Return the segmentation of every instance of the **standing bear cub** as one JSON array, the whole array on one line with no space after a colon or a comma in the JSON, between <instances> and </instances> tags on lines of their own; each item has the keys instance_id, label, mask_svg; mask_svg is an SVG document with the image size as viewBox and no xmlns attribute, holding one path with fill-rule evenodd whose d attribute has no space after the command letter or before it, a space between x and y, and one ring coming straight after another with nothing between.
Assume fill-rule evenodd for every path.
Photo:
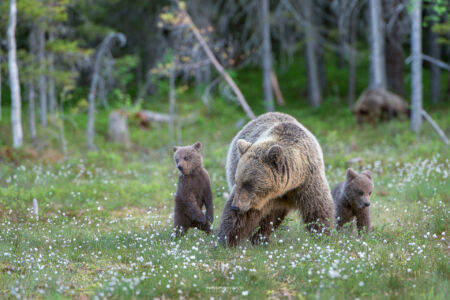
<instances>
[{"instance_id":1,"label":"standing bear cub","mask_svg":"<svg viewBox=\"0 0 450 300\"><path fill-rule=\"evenodd\" d=\"M198 142L191 146L173 147L174 154L173 159L180 173L178 182L178 186L175 198L174 221L174 226L178 233L185 233L190 228L197 228L206 232L210 233L213 220L213 198L211 188L209 175L202 165L201 144ZM206 208L206 217L202 210L203 204Z\"/></svg>"},{"instance_id":2,"label":"standing bear cub","mask_svg":"<svg viewBox=\"0 0 450 300\"><path fill-rule=\"evenodd\" d=\"M332 190L332 194L336 208L337 230L341 229L343 225L351 221L356 217L357 226L359 234L365 228L366 232L369 232L370 226L370 214L369 209L370 203L370 199L373 189L373 184L371 175L369 171L365 171L360 174L350 168L346 171L346 181L337 184L335 188Z\"/></svg>"},{"instance_id":3,"label":"standing bear cub","mask_svg":"<svg viewBox=\"0 0 450 300\"><path fill-rule=\"evenodd\" d=\"M218 233L219 240L223 245L234 246L246 238L250 238L253 243L267 242L272 232L279 226L290 210L298 210L304 222L310 231L328 233L334 216L334 207L328 183L325 176L322 150L314 135L294 118L286 114L273 112L264 114L247 124L234 138L229 147L226 164L227 179L230 190L230 196L224 208Z\"/></svg>"}]
</instances>

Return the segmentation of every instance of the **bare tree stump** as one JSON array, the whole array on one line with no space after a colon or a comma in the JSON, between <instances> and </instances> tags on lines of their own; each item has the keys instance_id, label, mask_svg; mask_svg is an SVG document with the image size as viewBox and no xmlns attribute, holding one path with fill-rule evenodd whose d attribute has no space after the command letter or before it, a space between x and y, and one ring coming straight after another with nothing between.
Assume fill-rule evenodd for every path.
<instances>
[{"instance_id":1,"label":"bare tree stump","mask_svg":"<svg viewBox=\"0 0 450 300\"><path fill-rule=\"evenodd\" d=\"M121 110L117 110L109 113L108 130L108 142L114 142L119 143L123 145L127 148L131 146L127 122L127 112Z\"/></svg>"}]
</instances>

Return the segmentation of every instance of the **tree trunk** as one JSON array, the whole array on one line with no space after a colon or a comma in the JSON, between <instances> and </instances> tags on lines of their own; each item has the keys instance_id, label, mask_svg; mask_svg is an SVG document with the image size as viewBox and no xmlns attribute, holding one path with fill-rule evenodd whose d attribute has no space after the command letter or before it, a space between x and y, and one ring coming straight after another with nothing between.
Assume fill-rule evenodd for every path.
<instances>
[{"instance_id":1,"label":"tree trunk","mask_svg":"<svg viewBox=\"0 0 450 300\"><path fill-rule=\"evenodd\" d=\"M274 109L273 93L270 79L272 68L272 56L270 30L269 0L262 0L261 7L261 20L262 24L261 28L262 32L262 48L263 70L263 85L264 105L266 111L273 111Z\"/></svg>"},{"instance_id":2,"label":"tree trunk","mask_svg":"<svg viewBox=\"0 0 450 300\"><path fill-rule=\"evenodd\" d=\"M54 61L54 54L53 52L49 52L48 56L49 72L50 73L48 77L48 87L49 113L53 115L55 111L57 102L56 95L55 86L55 82L54 78L55 74ZM49 40L50 42L54 40L54 37L53 32L49 31Z\"/></svg>"},{"instance_id":3,"label":"tree trunk","mask_svg":"<svg viewBox=\"0 0 450 300\"><path fill-rule=\"evenodd\" d=\"M434 103L438 103L440 99L441 95L441 72L440 67L435 64L431 64L430 68L431 68L430 94L431 101ZM437 41L438 37L436 33L432 29L433 23L430 24L429 36L430 52L430 56L436 59L441 60L441 48Z\"/></svg>"},{"instance_id":4,"label":"tree trunk","mask_svg":"<svg viewBox=\"0 0 450 300\"><path fill-rule=\"evenodd\" d=\"M356 85L356 54L356 25L358 12L356 8L350 13L349 30L349 42L348 61L349 65L348 90L348 107L352 107L354 104Z\"/></svg>"},{"instance_id":5,"label":"tree trunk","mask_svg":"<svg viewBox=\"0 0 450 300\"><path fill-rule=\"evenodd\" d=\"M385 36L385 59L387 82L388 89L402 96L405 96L404 73L403 74L404 62L404 55L401 40L401 34L400 34L402 19L402 13L400 13L389 17L392 19L386 29ZM402 4L402 0L385 0L383 3L383 8L385 12L385 15L389 15L389 12L393 12ZM390 20L386 19L386 23Z\"/></svg>"},{"instance_id":6,"label":"tree trunk","mask_svg":"<svg viewBox=\"0 0 450 300\"><path fill-rule=\"evenodd\" d=\"M127 123L127 113L122 110L118 110L110 113L108 123L108 141L113 142L119 143L123 145L127 148L131 146L131 145Z\"/></svg>"},{"instance_id":7,"label":"tree trunk","mask_svg":"<svg viewBox=\"0 0 450 300\"><path fill-rule=\"evenodd\" d=\"M28 109L29 121L30 135L32 140L35 140L37 135L36 132L35 111L35 87L33 81L33 79L30 79L27 86L28 88L28 98L29 104Z\"/></svg>"},{"instance_id":8,"label":"tree trunk","mask_svg":"<svg viewBox=\"0 0 450 300\"><path fill-rule=\"evenodd\" d=\"M384 52L384 26L382 16L382 11L381 0L369 0L370 20L370 28L371 36L370 34L371 62L371 73L370 84L372 88L386 88L386 72Z\"/></svg>"},{"instance_id":9,"label":"tree trunk","mask_svg":"<svg viewBox=\"0 0 450 300\"><path fill-rule=\"evenodd\" d=\"M7 34L8 46L8 62L10 77L11 99L11 119L13 142L13 148L20 148L23 144L23 136L21 120L21 103L20 86L18 68L17 64L16 43L15 33L17 20L16 21L17 13L17 5L16 0L10 0L10 16Z\"/></svg>"},{"instance_id":10,"label":"tree trunk","mask_svg":"<svg viewBox=\"0 0 450 300\"><path fill-rule=\"evenodd\" d=\"M1 69L2 61L2 57L0 57L0 122L2 119L2 67ZM1 34L0 36L0 42L1 40ZM0 45L0 49L1 51L1 47Z\"/></svg>"},{"instance_id":11,"label":"tree trunk","mask_svg":"<svg viewBox=\"0 0 450 300\"><path fill-rule=\"evenodd\" d=\"M412 66L411 75L412 79L411 81L412 85L411 92L411 127L413 131L419 133L421 128L422 118L422 59L421 30L422 21L421 18L421 10L422 0L416 0L412 2L411 22L412 28L411 28Z\"/></svg>"},{"instance_id":12,"label":"tree trunk","mask_svg":"<svg viewBox=\"0 0 450 300\"><path fill-rule=\"evenodd\" d=\"M176 98L175 83L176 72L175 53L173 53L172 62L170 70L169 85L169 114L170 118L169 125L169 134L173 142L174 141L175 141L174 133L175 105Z\"/></svg>"},{"instance_id":13,"label":"tree trunk","mask_svg":"<svg viewBox=\"0 0 450 300\"><path fill-rule=\"evenodd\" d=\"M126 40L124 35L119 33L110 33L102 42L96 55L90 89L88 97L88 117L87 134L87 138L88 148L91 150L96 150L96 147L94 143L94 139L95 131L94 127L95 123L95 101L97 85L98 85L100 67L102 58L110 42L113 38L118 38L121 43L121 45L125 45Z\"/></svg>"},{"instance_id":14,"label":"tree trunk","mask_svg":"<svg viewBox=\"0 0 450 300\"><path fill-rule=\"evenodd\" d=\"M320 80L318 76L318 63L316 53L317 45L316 47L317 36L313 22L313 4L311 0L304 0L302 2L304 6L304 10L306 25L306 56L307 62L308 84L308 96L310 104L314 107L319 107L321 100Z\"/></svg>"},{"instance_id":15,"label":"tree trunk","mask_svg":"<svg viewBox=\"0 0 450 300\"><path fill-rule=\"evenodd\" d=\"M40 26L37 30L38 55L39 66L39 83L40 105L40 117L41 125L45 127L47 126L47 85L45 73L46 68L45 63L45 32Z\"/></svg>"}]
</instances>

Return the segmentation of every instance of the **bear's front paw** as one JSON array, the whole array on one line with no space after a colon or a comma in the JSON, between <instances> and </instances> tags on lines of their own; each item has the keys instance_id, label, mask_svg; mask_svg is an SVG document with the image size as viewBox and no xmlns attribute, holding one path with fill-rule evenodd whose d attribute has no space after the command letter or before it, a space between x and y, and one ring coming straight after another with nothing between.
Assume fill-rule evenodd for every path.
<instances>
[{"instance_id":1,"label":"bear's front paw","mask_svg":"<svg viewBox=\"0 0 450 300\"><path fill-rule=\"evenodd\" d=\"M202 224L206 223L206 219L205 215L202 215L196 219L196 221Z\"/></svg>"},{"instance_id":2,"label":"bear's front paw","mask_svg":"<svg viewBox=\"0 0 450 300\"><path fill-rule=\"evenodd\" d=\"M213 216L209 215L208 214L207 219L209 223L213 223Z\"/></svg>"}]
</instances>

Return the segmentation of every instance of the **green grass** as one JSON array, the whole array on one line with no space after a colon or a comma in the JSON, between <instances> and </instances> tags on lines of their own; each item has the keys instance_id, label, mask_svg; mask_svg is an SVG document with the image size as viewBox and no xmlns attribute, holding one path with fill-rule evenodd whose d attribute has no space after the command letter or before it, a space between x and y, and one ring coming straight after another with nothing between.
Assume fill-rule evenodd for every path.
<instances>
[{"instance_id":1,"label":"green grass","mask_svg":"<svg viewBox=\"0 0 450 300\"><path fill-rule=\"evenodd\" d=\"M449 150L426 122L419 137L412 133L407 121L399 121L358 128L350 113L335 96L329 95L320 109L310 109L301 101L295 100L297 93L288 88L288 106L278 109L293 115L316 135L323 148L328 181L332 187L344 178L347 160L361 156L365 168L372 171L375 183L371 212L374 229L370 234L361 238L349 230L329 236L314 236L305 231L297 214L291 213L268 245L253 247L248 242L234 249L227 249L217 245L215 238L192 229L185 237L174 239L172 232L173 195L176 190L177 173L171 160L173 143L166 125L152 124L149 130L141 130L134 121L129 121L133 147L129 150L106 142L107 111L99 111L96 124L98 152L88 152L84 137L86 118L84 113L70 115L71 122L65 122L65 130L68 141L68 154L62 155L54 124L45 130L39 128L39 142L33 146L26 135L26 146L21 151L12 151L9 146L11 140L9 122L5 111L0 129L0 199L0 298L145 298L216 298L357 299L445 299L450 292L449 227L450 173ZM214 228L218 225L227 190L224 167L228 144L239 128L234 127L237 121L245 116L236 104L215 98L210 109L206 109L188 93L179 100L178 109L182 116L197 110L198 119L181 127L182 144L191 144L198 140L203 143L204 164L212 180L215 209ZM429 112L448 135L450 130L449 107L446 103L430 108ZM251 82L259 80L249 72L238 78L244 90L251 91ZM164 111L168 108L161 100L146 104L150 109ZM32 215L32 199L37 199L39 206L39 218ZM294 69L279 77L294 75L299 70ZM263 107L256 106L259 114Z\"/></svg>"}]
</instances>

